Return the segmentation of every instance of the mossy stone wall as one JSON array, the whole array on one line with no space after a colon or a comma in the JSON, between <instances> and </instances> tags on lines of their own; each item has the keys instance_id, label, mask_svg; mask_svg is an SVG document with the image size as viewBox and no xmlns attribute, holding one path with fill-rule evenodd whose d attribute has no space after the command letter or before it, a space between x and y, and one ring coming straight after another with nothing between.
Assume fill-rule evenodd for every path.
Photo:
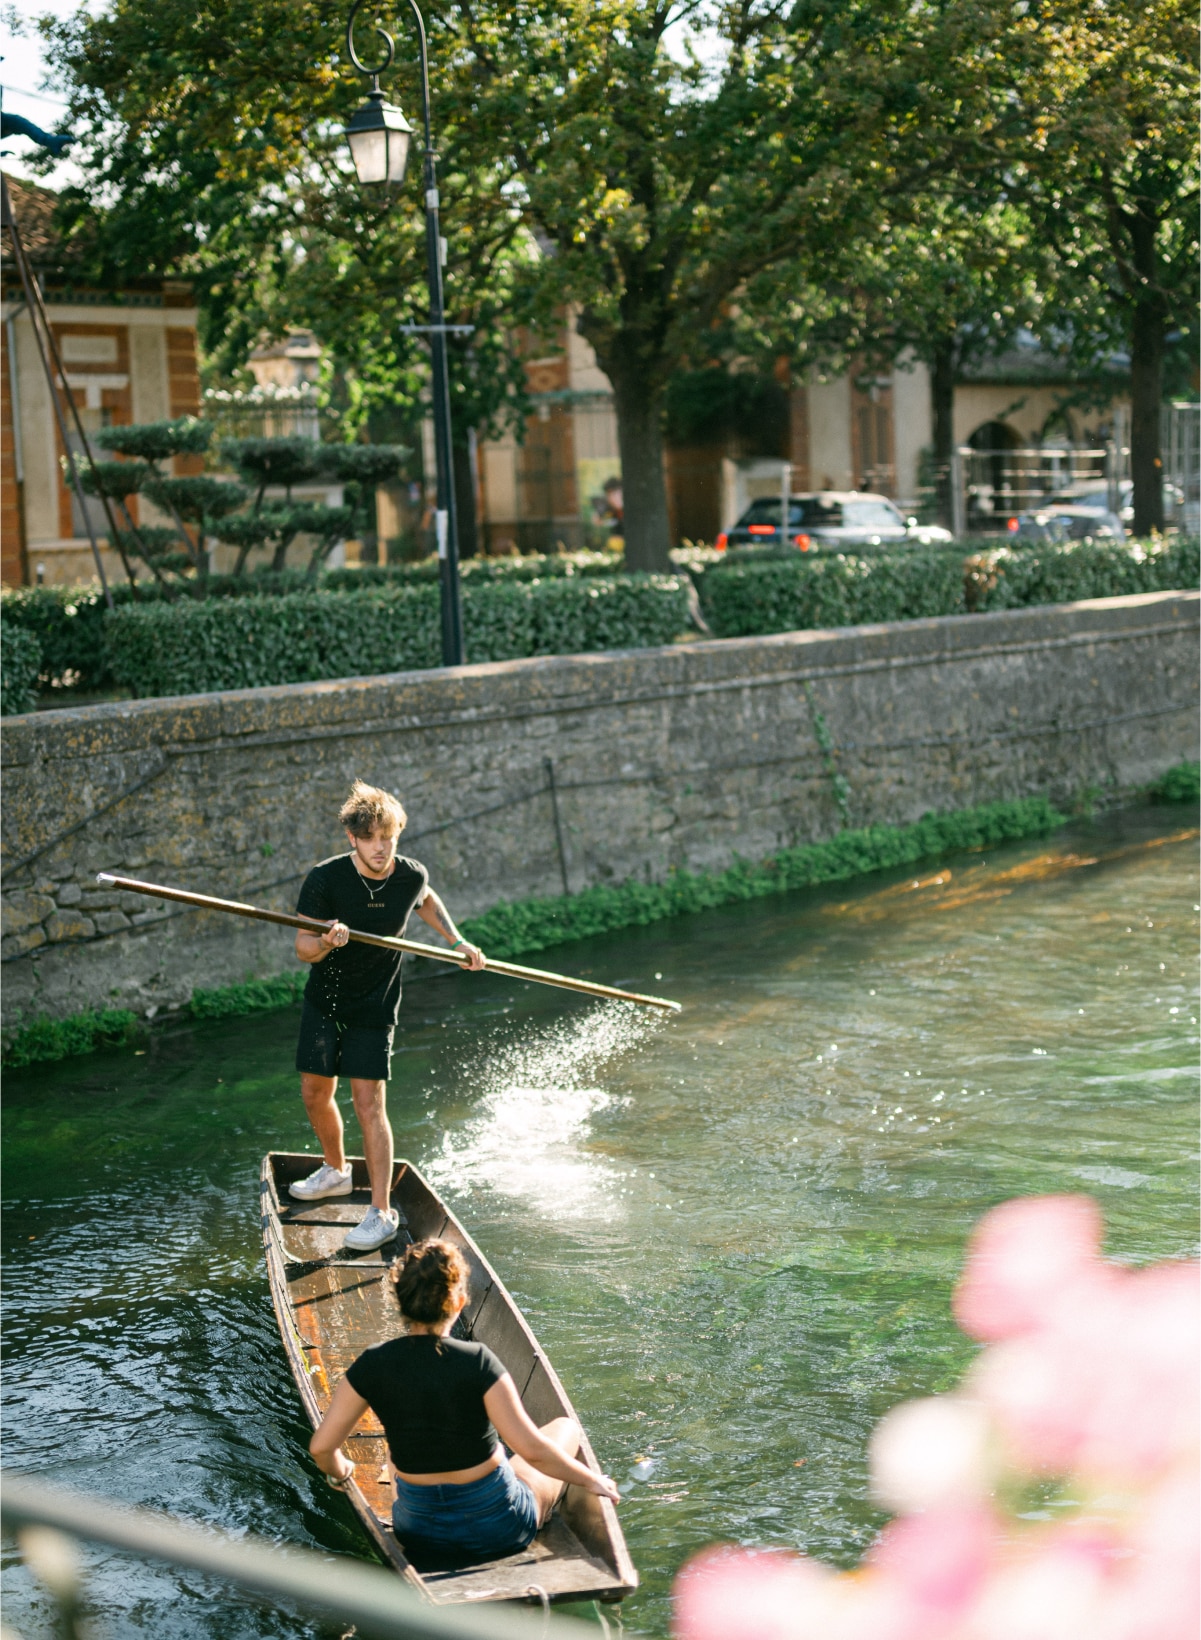
<instances>
[{"instance_id":1,"label":"mossy stone wall","mask_svg":"<svg viewBox=\"0 0 1201 1640\"><path fill-rule=\"evenodd\" d=\"M1041 794L1068 807L1083 795L1119 797L1197 753L1198 594L1163 593L981 615L505 663L76 709L7 719L4 729L4 1022L119 1007L143 1014L182 1005L193 993L291 969L289 932L103 891L94 875L105 870L287 908L308 865L344 847L335 813L356 774L401 793L411 817L405 841L460 918L478 915L501 903L632 880L662 883L674 868L709 872L865 825L896 824L980 804Z\"/></svg>"}]
</instances>

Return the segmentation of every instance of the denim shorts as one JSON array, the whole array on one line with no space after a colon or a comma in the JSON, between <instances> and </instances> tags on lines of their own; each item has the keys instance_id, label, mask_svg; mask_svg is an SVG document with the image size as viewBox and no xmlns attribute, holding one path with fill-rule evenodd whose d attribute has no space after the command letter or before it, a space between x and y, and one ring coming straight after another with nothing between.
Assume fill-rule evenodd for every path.
<instances>
[{"instance_id":1,"label":"denim shorts","mask_svg":"<svg viewBox=\"0 0 1201 1640\"><path fill-rule=\"evenodd\" d=\"M496 1468L477 1480L459 1484L414 1485L397 1477L393 1519L395 1534L412 1558L444 1556L461 1560L494 1560L528 1547L538 1529L538 1506L531 1488L519 1478L504 1457Z\"/></svg>"}]
</instances>

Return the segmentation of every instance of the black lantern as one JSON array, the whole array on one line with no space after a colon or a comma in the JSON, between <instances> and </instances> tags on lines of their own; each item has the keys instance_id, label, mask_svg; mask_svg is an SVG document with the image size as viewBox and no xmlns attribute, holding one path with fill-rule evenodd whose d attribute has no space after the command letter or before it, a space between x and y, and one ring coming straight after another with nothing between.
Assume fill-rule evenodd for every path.
<instances>
[{"instance_id":1,"label":"black lantern","mask_svg":"<svg viewBox=\"0 0 1201 1640\"><path fill-rule=\"evenodd\" d=\"M405 172L412 129L399 108L386 101L376 82L365 104L354 114L345 131L357 177L361 184L401 184Z\"/></svg>"},{"instance_id":2,"label":"black lantern","mask_svg":"<svg viewBox=\"0 0 1201 1640\"><path fill-rule=\"evenodd\" d=\"M431 124L427 40L424 20L416 0L406 0L416 28L419 56L424 146L423 183L429 313L428 323L401 327L406 331L428 334L432 369L431 404L435 437L437 497L434 521L441 592L442 657L444 666L463 665L464 652L446 335L450 330L470 330L470 326L448 326L445 321L442 282L442 241L439 220L439 200ZM403 179L412 129L399 109L386 101L378 80L395 62L395 42L376 16L372 28L381 48L376 62L366 64L355 49L355 21L366 0L352 0L346 27L346 57L355 69L372 82L368 98L345 129L359 183L398 186Z\"/></svg>"}]
</instances>

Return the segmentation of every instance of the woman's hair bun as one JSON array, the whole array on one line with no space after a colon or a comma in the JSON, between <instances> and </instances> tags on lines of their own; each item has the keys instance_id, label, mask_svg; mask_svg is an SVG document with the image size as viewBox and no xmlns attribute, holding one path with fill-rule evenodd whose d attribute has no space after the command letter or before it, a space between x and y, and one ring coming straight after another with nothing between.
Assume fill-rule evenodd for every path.
<instances>
[{"instance_id":1,"label":"woman's hair bun","mask_svg":"<svg viewBox=\"0 0 1201 1640\"><path fill-rule=\"evenodd\" d=\"M469 1271L465 1258L452 1243L430 1237L406 1248L402 1267L395 1281L397 1298L403 1315L409 1320L423 1324L435 1324L444 1320L453 1312L458 1291L467 1291Z\"/></svg>"}]
</instances>

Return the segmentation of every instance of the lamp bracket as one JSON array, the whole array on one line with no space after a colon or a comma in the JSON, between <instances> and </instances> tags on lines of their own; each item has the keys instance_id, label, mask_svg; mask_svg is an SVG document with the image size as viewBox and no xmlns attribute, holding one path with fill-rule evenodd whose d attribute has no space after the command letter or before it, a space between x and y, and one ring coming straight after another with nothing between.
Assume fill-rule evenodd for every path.
<instances>
[{"instance_id":1,"label":"lamp bracket","mask_svg":"<svg viewBox=\"0 0 1201 1640\"><path fill-rule=\"evenodd\" d=\"M346 37L347 53L350 61L357 71L376 80L378 90L378 76L383 73L392 65L395 55L395 43L392 37L377 20L374 25L374 32L384 44L385 54L382 61L376 65L370 66L364 63L359 56L354 45L353 33L356 17L365 0L354 0L347 22Z\"/></svg>"}]
</instances>

